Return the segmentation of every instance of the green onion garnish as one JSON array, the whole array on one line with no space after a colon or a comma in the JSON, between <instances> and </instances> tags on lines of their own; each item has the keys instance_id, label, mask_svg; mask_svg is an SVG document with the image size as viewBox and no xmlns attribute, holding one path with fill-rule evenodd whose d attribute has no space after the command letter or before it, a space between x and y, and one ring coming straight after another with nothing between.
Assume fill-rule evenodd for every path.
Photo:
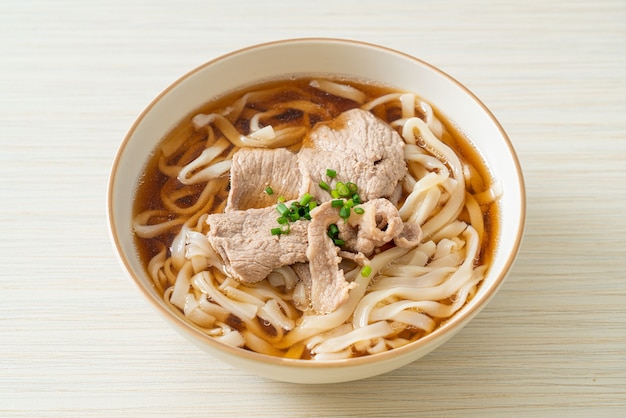
<instances>
[{"instance_id":1,"label":"green onion garnish","mask_svg":"<svg viewBox=\"0 0 626 418\"><path fill-rule=\"evenodd\" d=\"M342 208L340 207L344 206L344 201L341 199L335 199L331 201L331 207L338 208Z\"/></svg>"},{"instance_id":2,"label":"green onion garnish","mask_svg":"<svg viewBox=\"0 0 626 418\"><path fill-rule=\"evenodd\" d=\"M357 185L355 183L351 182L347 182L346 185L350 191L352 193L356 193L358 189Z\"/></svg>"},{"instance_id":3,"label":"green onion garnish","mask_svg":"<svg viewBox=\"0 0 626 418\"><path fill-rule=\"evenodd\" d=\"M345 220L346 220L349 218L350 214L350 208L346 206L342 206L339 212L339 216Z\"/></svg>"},{"instance_id":4,"label":"green onion garnish","mask_svg":"<svg viewBox=\"0 0 626 418\"><path fill-rule=\"evenodd\" d=\"M360 215L364 214L365 210L361 207L356 207L355 209L354 207L354 212L359 215Z\"/></svg>"},{"instance_id":5,"label":"green onion garnish","mask_svg":"<svg viewBox=\"0 0 626 418\"><path fill-rule=\"evenodd\" d=\"M324 181L320 181L319 183L319 187L327 191L329 191L331 190L329 185L325 182Z\"/></svg>"},{"instance_id":6,"label":"green onion garnish","mask_svg":"<svg viewBox=\"0 0 626 418\"><path fill-rule=\"evenodd\" d=\"M311 220L310 211L314 209L318 204L310 193L305 193L300 199L299 201L293 201L288 206L284 203L286 199L282 196L279 196L276 208L277 211L281 216L277 218L277 223L281 226L278 228L273 228L269 231L274 235L288 234L290 231L290 222L295 222L301 219Z\"/></svg>"},{"instance_id":7,"label":"green onion garnish","mask_svg":"<svg viewBox=\"0 0 626 418\"><path fill-rule=\"evenodd\" d=\"M283 202L279 202L277 205L276 210L283 216L284 216L288 215L289 211L289 209Z\"/></svg>"},{"instance_id":8,"label":"green onion garnish","mask_svg":"<svg viewBox=\"0 0 626 418\"><path fill-rule=\"evenodd\" d=\"M345 184L341 182L338 182L336 185L336 189L340 197L347 197L351 195L351 192L348 186Z\"/></svg>"},{"instance_id":9,"label":"green onion garnish","mask_svg":"<svg viewBox=\"0 0 626 418\"><path fill-rule=\"evenodd\" d=\"M331 196L336 199L341 197L339 193L336 189L334 189L330 191Z\"/></svg>"},{"instance_id":10,"label":"green onion garnish","mask_svg":"<svg viewBox=\"0 0 626 418\"><path fill-rule=\"evenodd\" d=\"M265 193L268 195L272 195L274 192L272 188L268 186L268 187L265 188Z\"/></svg>"},{"instance_id":11,"label":"green onion garnish","mask_svg":"<svg viewBox=\"0 0 626 418\"><path fill-rule=\"evenodd\" d=\"M360 275L364 277L369 277L372 271L372 270L371 266L367 265L361 269Z\"/></svg>"},{"instance_id":12,"label":"green onion garnish","mask_svg":"<svg viewBox=\"0 0 626 418\"><path fill-rule=\"evenodd\" d=\"M331 169L327 169L326 171L326 175L331 178L335 178L336 176L336 171Z\"/></svg>"},{"instance_id":13,"label":"green onion garnish","mask_svg":"<svg viewBox=\"0 0 626 418\"><path fill-rule=\"evenodd\" d=\"M313 197L311 194L307 193L305 193L300 200L300 202L299 202L301 206L305 206L309 204L312 201Z\"/></svg>"},{"instance_id":14,"label":"green onion garnish","mask_svg":"<svg viewBox=\"0 0 626 418\"><path fill-rule=\"evenodd\" d=\"M337 246L341 246L345 244L345 241L339 238L339 229L337 225L335 224L330 224L327 231L328 236L332 239L334 244Z\"/></svg>"}]
</instances>

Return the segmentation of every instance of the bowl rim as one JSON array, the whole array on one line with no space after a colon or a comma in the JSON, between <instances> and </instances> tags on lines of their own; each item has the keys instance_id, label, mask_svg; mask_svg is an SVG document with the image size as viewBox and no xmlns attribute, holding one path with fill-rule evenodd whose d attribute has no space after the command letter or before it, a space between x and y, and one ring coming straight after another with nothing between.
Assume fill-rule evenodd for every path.
<instances>
[{"instance_id":1,"label":"bowl rim","mask_svg":"<svg viewBox=\"0 0 626 418\"><path fill-rule=\"evenodd\" d=\"M240 357L256 363L262 363L276 366L315 369L355 367L392 360L397 357L408 357L419 348L445 342L445 336L452 336L464 326L487 305L490 299L496 294L512 267L521 247L526 221L526 211L527 201L524 177L519 159L510 139L497 119L482 101L464 85L442 70L419 58L392 48L364 41L332 37L304 37L282 39L250 45L218 56L203 63L179 77L158 94L138 115L125 135L115 155L109 174L106 199L106 212L109 235L119 262L123 265L125 272L131 279L153 308L178 331L188 335L195 343L203 342L219 351L224 351L234 357ZM122 245L116 231L116 222L114 214L114 189L121 159L135 131L141 122L163 97L193 75L216 63L258 48L286 45L295 43L307 44L318 43L340 44L348 47L353 46L370 48L404 57L436 73L451 82L479 106L484 114L491 120L505 144L514 163L520 194L520 215L513 247L492 285L484 294L476 295L479 299L468 308L457 313L444 324L420 339L385 352L346 359L322 360L310 360L283 358L254 352L222 343L205 334L157 301L136 275L132 273L133 269L123 250Z\"/></svg>"}]
</instances>

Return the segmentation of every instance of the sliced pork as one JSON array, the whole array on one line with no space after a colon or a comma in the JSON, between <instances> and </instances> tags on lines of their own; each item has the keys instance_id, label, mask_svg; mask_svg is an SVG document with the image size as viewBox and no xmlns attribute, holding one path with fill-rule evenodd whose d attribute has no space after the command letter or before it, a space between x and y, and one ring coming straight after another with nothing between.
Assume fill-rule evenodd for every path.
<instances>
[{"instance_id":1,"label":"sliced pork","mask_svg":"<svg viewBox=\"0 0 626 418\"><path fill-rule=\"evenodd\" d=\"M373 255L374 249L383 245L393 240L397 237L401 235L405 228L405 224L402 220L396 207L388 199L375 199L360 205L364 212L362 215L352 213L347 223L338 224L339 230L339 237L345 242L344 248L351 252L362 253L367 256ZM407 224L409 229L415 234L414 228L419 228L419 226L412 224Z\"/></svg>"},{"instance_id":2,"label":"sliced pork","mask_svg":"<svg viewBox=\"0 0 626 418\"><path fill-rule=\"evenodd\" d=\"M312 212L312 218L308 230L308 246L306 250L311 278L310 300L312 308L318 313L331 313L349 297L349 290L353 288L356 284L347 282L344 276L343 270L339 269L339 264L342 259L338 255L339 249L328 235L328 227L332 224L336 224L340 219L337 209L332 207L330 201L324 203Z\"/></svg>"},{"instance_id":3,"label":"sliced pork","mask_svg":"<svg viewBox=\"0 0 626 418\"><path fill-rule=\"evenodd\" d=\"M288 200L298 198L301 180L297 155L290 151L282 148L276 149L264 149L242 148L233 155L230 180L231 186L225 211L238 210L243 210L251 208L263 208L276 203L276 196L283 196ZM273 194L269 194L265 191L268 186L272 188Z\"/></svg>"},{"instance_id":4,"label":"sliced pork","mask_svg":"<svg viewBox=\"0 0 626 418\"><path fill-rule=\"evenodd\" d=\"M276 219L279 215L273 206L265 208L248 210L209 215L207 219L210 229L207 235L208 240L212 247L221 257L227 273L236 279L246 283L254 283L265 279L272 270L281 266L307 261L306 252L308 241L307 232L309 221L301 220L290 224L290 232L279 236L271 234L271 229L278 226Z\"/></svg>"},{"instance_id":5,"label":"sliced pork","mask_svg":"<svg viewBox=\"0 0 626 418\"><path fill-rule=\"evenodd\" d=\"M319 186L320 181L329 181L325 171L330 168L337 172L337 181L352 182L358 185L361 200L369 200L382 197L388 198L393 196L407 171L404 155L404 142L395 130L369 112L361 109L353 109L343 113L331 122L317 125L308 138L313 148L303 148L298 155L299 170L303 174L301 193L308 192L322 199L330 198Z\"/></svg>"}]
</instances>

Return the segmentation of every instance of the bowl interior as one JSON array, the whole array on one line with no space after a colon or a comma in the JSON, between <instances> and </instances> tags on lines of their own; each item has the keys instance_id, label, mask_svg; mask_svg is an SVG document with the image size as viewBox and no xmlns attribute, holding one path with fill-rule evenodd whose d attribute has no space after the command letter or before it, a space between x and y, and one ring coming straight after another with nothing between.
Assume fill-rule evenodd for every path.
<instances>
[{"instance_id":1,"label":"bowl interior","mask_svg":"<svg viewBox=\"0 0 626 418\"><path fill-rule=\"evenodd\" d=\"M437 107L463 131L482 155L494 177L498 179L503 191L500 201L501 217L497 249L487 276L478 293L447 325L429 337L434 339L461 326L480 310L493 295L508 273L519 248L523 232L525 213L525 195L521 169L513 148L503 129L485 106L471 93L456 81L436 68L415 58L386 48L358 42L326 39L302 39L271 43L240 50L207 63L182 77L156 98L138 118L123 141L113 165L109 186L108 205L109 228L119 260L140 288L163 313L166 308L151 284L137 255L131 228L131 218L135 188L147 159L164 135L184 117L208 101L237 89L262 81L297 74L321 74L344 75L354 78L374 81L416 93ZM420 341L394 351L399 358ZM191 327L182 321L172 318L183 327ZM371 362L375 356L368 360L358 360L363 363Z\"/></svg>"}]
</instances>

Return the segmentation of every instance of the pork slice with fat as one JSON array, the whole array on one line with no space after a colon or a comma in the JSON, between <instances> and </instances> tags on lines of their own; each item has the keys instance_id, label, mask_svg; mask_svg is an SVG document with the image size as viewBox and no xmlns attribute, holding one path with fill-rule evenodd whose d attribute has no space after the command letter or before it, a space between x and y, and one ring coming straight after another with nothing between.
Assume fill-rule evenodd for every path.
<instances>
[{"instance_id":1,"label":"pork slice with fat","mask_svg":"<svg viewBox=\"0 0 626 418\"><path fill-rule=\"evenodd\" d=\"M357 183L361 200L369 200L382 197L388 198L394 196L401 181L407 173L406 163L404 157L404 142L398 133L390 126L369 112L361 109L353 109L343 113L332 121L317 125L310 134L308 138L313 147L301 149L298 155L298 166L303 176L300 193L308 192L326 201L330 196L319 187L320 181L329 181L325 171L332 168L337 174L336 181Z\"/></svg>"},{"instance_id":2,"label":"pork slice with fat","mask_svg":"<svg viewBox=\"0 0 626 418\"><path fill-rule=\"evenodd\" d=\"M311 212L311 219L308 229L308 246L306 250L306 255L309 261L311 281L310 297L313 310L321 314L333 312L339 306L348 299L350 289L354 288L355 284L346 281L343 271L339 267L342 258L338 255L339 249L328 235L329 224L340 223L341 219L336 208L331 207L331 202L325 202Z\"/></svg>"},{"instance_id":3,"label":"pork slice with fat","mask_svg":"<svg viewBox=\"0 0 626 418\"><path fill-rule=\"evenodd\" d=\"M417 224L403 222L396 207L387 199L380 198L368 201L359 206L364 210L361 215L352 212L347 222L339 225L339 237L345 241L344 248L349 251L364 254L369 257L377 247L380 247L393 240L395 244L401 247L408 248L417 246L421 239L421 228Z\"/></svg>"},{"instance_id":4,"label":"pork slice with fat","mask_svg":"<svg viewBox=\"0 0 626 418\"><path fill-rule=\"evenodd\" d=\"M279 215L274 206L259 209L237 210L225 213L208 215L207 222L210 228L206 238L222 259L226 272L237 280L247 283L254 283L265 279L272 270L279 267L307 261L306 252L308 239L307 232L309 220L301 220L290 223L290 230L289 234L271 235L271 229L278 227L276 219Z\"/></svg>"},{"instance_id":5,"label":"pork slice with fat","mask_svg":"<svg viewBox=\"0 0 626 418\"><path fill-rule=\"evenodd\" d=\"M292 152L283 148L273 149L242 148L233 155L231 169L230 190L225 211L244 210L251 208L263 208L276 203L276 196L282 196L288 200L298 198L301 181L301 176L298 165L298 157ZM269 194L265 191L268 186L272 188L273 194Z\"/></svg>"}]
</instances>

